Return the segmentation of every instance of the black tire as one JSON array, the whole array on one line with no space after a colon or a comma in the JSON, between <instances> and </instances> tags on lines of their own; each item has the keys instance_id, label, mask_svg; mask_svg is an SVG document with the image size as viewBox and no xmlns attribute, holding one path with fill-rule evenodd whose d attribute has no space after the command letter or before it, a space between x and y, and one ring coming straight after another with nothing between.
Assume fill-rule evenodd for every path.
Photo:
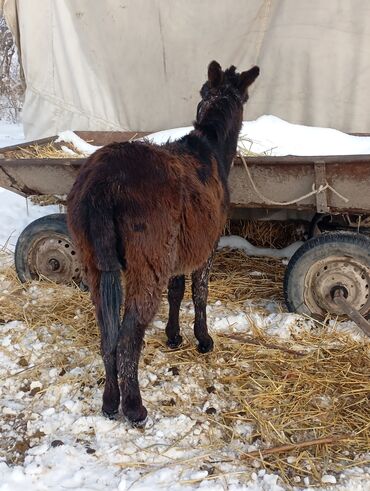
<instances>
[{"instance_id":1,"label":"black tire","mask_svg":"<svg viewBox=\"0 0 370 491\"><path fill-rule=\"evenodd\" d=\"M331 233L324 233L307 241L297 250L288 263L284 279L284 295L286 304L289 311L309 315L323 319L327 313L342 314L334 303L332 299L332 293L338 285L348 290L348 299L364 316L368 316L370 311L370 301L368 291L370 287L370 239L362 234L347 232L335 232Z\"/></svg>"},{"instance_id":2,"label":"black tire","mask_svg":"<svg viewBox=\"0 0 370 491\"><path fill-rule=\"evenodd\" d=\"M18 277L23 282L29 281L35 279L46 278L57 283L64 283L69 284L74 282L78 284L81 280L81 272L77 257L68 229L66 221L66 214L58 213L48 215L40 218L32 222L23 230L18 239L15 250L15 265Z\"/></svg>"}]
</instances>

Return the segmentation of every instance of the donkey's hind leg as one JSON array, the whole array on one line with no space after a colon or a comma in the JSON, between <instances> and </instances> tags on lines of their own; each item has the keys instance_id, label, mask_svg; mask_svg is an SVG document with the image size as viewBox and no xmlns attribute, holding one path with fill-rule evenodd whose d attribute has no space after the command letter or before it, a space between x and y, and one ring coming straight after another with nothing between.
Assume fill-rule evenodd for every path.
<instances>
[{"instance_id":1,"label":"donkey's hind leg","mask_svg":"<svg viewBox=\"0 0 370 491\"><path fill-rule=\"evenodd\" d=\"M138 368L145 330L147 326L154 316L159 306L162 289L158 284L151 283L151 284L146 283L137 276L132 283L128 277L126 280L126 289L125 312L119 335L117 350L117 362L118 378L121 395L122 412L127 419L135 426L144 426L147 415L147 411L142 402L139 385L138 376ZM136 290L140 287L140 292Z\"/></svg>"},{"instance_id":2,"label":"donkey's hind leg","mask_svg":"<svg viewBox=\"0 0 370 491\"><path fill-rule=\"evenodd\" d=\"M140 323L137 314L134 309L126 309L123 320L120 333L117 350L117 365L119 385L121 394L122 407L122 411L125 417L136 426L144 426L147 415L147 411L142 402L138 379L138 365L146 326Z\"/></svg>"},{"instance_id":3,"label":"donkey's hind leg","mask_svg":"<svg viewBox=\"0 0 370 491\"><path fill-rule=\"evenodd\" d=\"M88 282L92 300L95 306L96 316L100 330L101 352L105 368L105 383L103 395L103 403L102 410L104 415L111 419L118 412L120 396L117 377L116 358L116 353L119 325L116 326L116 332L107 332L106 328L106 324L103 320L99 291L100 285L101 272L92 266L88 268Z\"/></svg>"},{"instance_id":4,"label":"donkey's hind leg","mask_svg":"<svg viewBox=\"0 0 370 491\"><path fill-rule=\"evenodd\" d=\"M185 277L186 276L182 275L171 278L168 285L169 316L167 326L166 325L167 344L171 349L177 348L182 342L182 338L180 334L179 317L179 312L181 303L184 295L185 287Z\"/></svg>"},{"instance_id":5,"label":"donkey's hind leg","mask_svg":"<svg viewBox=\"0 0 370 491\"><path fill-rule=\"evenodd\" d=\"M192 273L192 295L195 311L194 332L195 336L198 341L198 350L202 353L210 352L213 348L213 341L211 337L208 333L206 313L207 300L208 296L208 285L209 275L213 260L214 253L213 251L209 258L203 267L197 270Z\"/></svg>"}]
</instances>

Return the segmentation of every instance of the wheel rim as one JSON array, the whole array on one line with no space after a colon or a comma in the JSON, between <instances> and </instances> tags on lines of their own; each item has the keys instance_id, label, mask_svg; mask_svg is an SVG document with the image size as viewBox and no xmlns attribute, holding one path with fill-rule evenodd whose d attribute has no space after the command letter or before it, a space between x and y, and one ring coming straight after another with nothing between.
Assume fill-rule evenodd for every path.
<instances>
[{"instance_id":1,"label":"wheel rim","mask_svg":"<svg viewBox=\"0 0 370 491\"><path fill-rule=\"evenodd\" d=\"M347 299L362 315L366 316L370 310L369 288L370 282L370 268L363 264L360 260L347 256L330 256L314 263L307 272L305 279L304 297L306 305L312 314L316 314L322 317L328 313L338 315L342 314L341 309L333 302L333 293L336 287L341 287Z\"/></svg>"},{"instance_id":2,"label":"wheel rim","mask_svg":"<svg viewBox=\"0 0 370 491\"><path fill-rule=\"evenodd\" d=\"M34 241L30 247L28 255L28 262L30 275L33 279L41 277L45 277L48 279L57 283L69 283L74 282L79 283L81 279L81 274L80 265L78 261L76 252L70 239L64 235L55 233L51 235L49 231L46 235L39 235Z\"/></svg>"}]
</instances>

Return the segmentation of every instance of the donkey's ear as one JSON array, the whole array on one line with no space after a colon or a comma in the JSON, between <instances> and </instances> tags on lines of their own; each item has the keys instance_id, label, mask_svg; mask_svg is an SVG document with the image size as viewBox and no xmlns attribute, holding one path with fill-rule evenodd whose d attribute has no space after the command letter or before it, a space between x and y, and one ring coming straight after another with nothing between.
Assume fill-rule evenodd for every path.
<instances>
[{"instance_id":1,"label":"donkey's ear","mask_svg":"<svg viewBox=\"0 0 370 491\"><path fill-rule=\"evenodd\" d=\"M220 86L223 80L223 72L221 67L219 63L215 61L213 61L209 64L208 69L208 78L209 84L211 88L216 88Z\"/></svg>"},{"instance_id":2,"label":"donkey's ear","mask_svg":"<svg viewBox=\"0 0 370 491\"><path fill-rule=\"evenodd\" d=\"M248 87L253 83L258 76L260 72L260 70L258 66L254 66L249 70L245 71L240 74L239 83L238 82L239 89L243 94L247 91Z\"/></svg>"}]
</instances>

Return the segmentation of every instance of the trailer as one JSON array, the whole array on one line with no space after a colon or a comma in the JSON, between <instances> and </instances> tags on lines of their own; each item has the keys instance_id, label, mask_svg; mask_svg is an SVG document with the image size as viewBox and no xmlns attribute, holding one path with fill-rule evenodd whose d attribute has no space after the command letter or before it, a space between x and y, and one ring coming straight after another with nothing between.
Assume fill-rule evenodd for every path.
<instances>
[{"instance_id":1,"label":"trailer","mask_svg":"<svg viewBox=\"0 0 370 491\"><path fill-rule=\"evenodd\" d=\"M229 185L231 196L231 217L265 219L301 219L307 223L308 238L292 257L287 265L284 283L284 294L288 310L323 319L329 314L349 316L370 335L370 326L365 319L370 315L369 287L370 283L370 155L301 157L291 156L277 157L267 156L237 157L230 172ZM15 264L18 276L22 282L42 277L61 283L81 283L82 273L75 249L68 232L65 213L57 213L37 219L26 227L19 237L15 251ZM0 149L0 186L25 197L43 195L66 196L71 188L85 158L15 158L11 156L14 151L36 144L40 146L54 142L58 137L51 137ZM96 145L103 145L116 141L127 141L147 134L130 132L76 131L79 137Z\"/></svg>"}]
</instances>

